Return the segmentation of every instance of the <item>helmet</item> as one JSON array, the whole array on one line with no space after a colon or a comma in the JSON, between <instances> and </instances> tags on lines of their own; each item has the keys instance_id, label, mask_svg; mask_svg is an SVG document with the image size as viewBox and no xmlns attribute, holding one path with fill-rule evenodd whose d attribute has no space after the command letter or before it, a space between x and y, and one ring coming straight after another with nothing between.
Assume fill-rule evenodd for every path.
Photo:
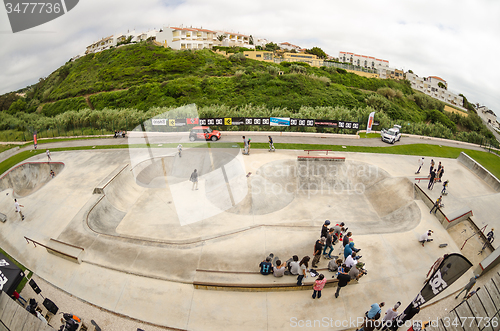
<instances>
[{"instance_id":1,"label":"helmet","mask_svg":"<svg viewBox=\"0 0 500 331\"><path fill-rule=\"evenodd\" d=\"M326 220L324 224L326 225L330 225L330 221L328 220Z\"/></svg>"}]
</instances>

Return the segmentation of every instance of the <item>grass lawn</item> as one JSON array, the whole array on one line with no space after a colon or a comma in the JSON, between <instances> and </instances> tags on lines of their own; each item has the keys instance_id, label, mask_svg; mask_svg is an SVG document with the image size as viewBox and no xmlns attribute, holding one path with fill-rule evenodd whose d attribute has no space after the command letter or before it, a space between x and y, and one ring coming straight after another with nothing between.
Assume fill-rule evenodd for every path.
<instances>
[{"instance_id":1,"label":"grass lawn","mask_svg":"<svg viewBox=\"0 0 500 331\"><path fill-rule=\"evenodd\" d=\"M381 137L380 133L376 133L372 132L367 134L368 133L362 132L360 133L359 134L360 138L379 138Z\"/></svg>"},{"instance_id":2,"label":"grass lawn","mask_svg":"<svg viewBox=\"0 0 500 331\"><path fill-rule=\"evenodd\" d=\"M497 154L461 148L426 144L420 144L400 145L384 147L345 146L345 148L339 145L295 144L282 144L275 144L276 149L307 150L327 150L347 152L373 153L386 154L411 155L432 157L449 158L457 158L460 154L460 152L464 152L486 168L496 177L500 179L500 159ZM0 175L18 163L32 156L46 152L42 149L34 151L24 151L0 163ZM51 149L52 152L59 151L79 150L102 149L133 148L143 148L148 147L144 144L139 144L135 145L116 145L94 146L87 146L60 148ZM243 143L236 143L207 143L208 147L213 148L233 148L237 146L243 149ZM150 148L176 148L178 143L151 144ZM203 148L206 144L196 142L183 144L183 148ZM252 143L251 147L259 149L268 149L268 143Z\"/></svg>"}]
</instances>

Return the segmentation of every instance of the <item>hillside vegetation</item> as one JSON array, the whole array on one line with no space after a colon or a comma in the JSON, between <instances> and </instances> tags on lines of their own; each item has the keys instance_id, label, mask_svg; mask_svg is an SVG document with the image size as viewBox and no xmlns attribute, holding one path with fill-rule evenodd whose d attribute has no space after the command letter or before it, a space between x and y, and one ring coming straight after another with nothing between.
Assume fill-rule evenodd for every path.
<instances>
[{"instance_id":1,"label":"hillside vegetation","mask_svg":"<svg viewBox=\"0 0 500 331\"><path fill-rule=\"evenodd\" d=\"M376 110L376 120L383 126L389 126L395 123L403 124L403 132L430 135L479 143L495 139L474 113L465 118L459 114L443 112L444 104L421 93L412 90L408 81L386 80L362 77L342 70L328 67L315 68L303 63L284 63L280 65L246 59L238 50L227 58L210 50L187 51L176 51L144 42L88 55L64 65L36 84L18 92L26 92L24 99L12 93L0 96L0 130L21 131L66 129L77 126L84 132L83 128L131 129L146 119L170 109L192 103L198 105L200 116L281 116L358 121L364 126L370 112ZM319 128L310 128L307 130L326 130Z\"/></svg>"}]
</instances>

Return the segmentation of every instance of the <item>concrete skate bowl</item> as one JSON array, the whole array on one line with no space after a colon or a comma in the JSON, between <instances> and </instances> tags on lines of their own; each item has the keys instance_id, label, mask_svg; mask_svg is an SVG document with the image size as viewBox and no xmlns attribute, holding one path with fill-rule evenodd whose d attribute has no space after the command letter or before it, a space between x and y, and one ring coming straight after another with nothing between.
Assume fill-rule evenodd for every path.
<instances>
[{"instance_id":1,"label":"concrete skate bowl","mask_svg":"<svg viewBox=\"0 0 500 331\"><path fill-rule=\"evenodd\" d=\"M208 150L207 148L200 148L198 149L187 149L182 152L182 157L174 155L149 159L141 162L133 167L133 172L138 185L149 188L162 187L166 185L166 178L169 184L173 184L188 180L195 168L200 177L231 163L235 160L240 153L240 149L224 148ZM244 168L236 169L237 175L244 175Z\"/></svg>"},{"instance_id":2,"label":"concrete skate bowl","mask_svg":"<svg viewBox=\"0 0 500 331\"><path fill-rule=\"evenodd\" d=\"M375 166L366 163L348 160L344 162L280 160L268 163L262 166L249 179L249 193L238 205L226 211L237 214L244 215L252 214L257 215L269 214L287 207L295 211L294 215L309 214L310 218L335 219L347 221L356 228L358 233L389 232L405 231L416 226L420 220L420 210L414 200L414 191L413 184L406 178L393 178L385 171ZM304 225L299 221L289 220L288 225Z\"/></svg>"},{"instance_id":3,"label":"concrete skate bowl","mask_svg":"<svg viewBox=\"0 0 500 331\"><path fill-rule=\"evenodd\" d=\"M416 227L419 223L421 219L421 212L415 200L414 185L408 178L398 177L390 177L366 188L365 195L369 202L380 218L380 222L375 223L362 221L358 222L355 226L362 233L377 233L402 232L410 230Z\"/></svg>"},{"instance_id":4,"label":"concrete skate bowl","mask_svg":"<svg viewBox=\"0 0 500 331\"><path fill-rule=\"evenodd\" d=\"M291 204L296 199L301 199L308 195L318 196L337 195L344 195L357 189L362 189L388 177L387 173L365 163L349 161L343 162L286 160L280 160L265 164L258 169L255 174L251 175L248 181L249 193L240 203L227 211L237 214L243 214L264 215L280 210Z\"/></svg>"},{"instance_id":5,"label":"concrete skate bowl","mask_svg":"<svg viewBox=\"0 0 500 331\"><path fill-rule=\"evenodd\" d=\"M51 180L50 171L53 170L57 177L64 168L64 163L60 162L28 162L18 165L0 178L0 190L13 189L13 193L14 197L25 197L39 190Z\"/></svg>"}]
</instances>

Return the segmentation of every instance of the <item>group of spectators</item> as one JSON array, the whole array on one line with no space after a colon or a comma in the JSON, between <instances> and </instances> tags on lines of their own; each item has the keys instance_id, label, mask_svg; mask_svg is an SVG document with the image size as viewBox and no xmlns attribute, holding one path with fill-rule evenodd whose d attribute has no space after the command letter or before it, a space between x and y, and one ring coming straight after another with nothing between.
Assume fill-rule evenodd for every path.
<instances>
[{"instance_id":1,"label":"group of spectators","mask_svg":"<svg viewBox=\"0 0 500 331\"><path fill-rule=\"evenodd\" d=\"M281 277L285 275L290 275L297 276L297 286L304 286L304 280L309 274L317 276L313 288L313 299L321 297L321 291L325 285L327 280L324 274L320 274L314 269L309 269L309 262L312 268L317 268L322 256L326 260L331 260L328 264L328 270L336 273L332 278L337 277L338 281L337 291L334 296L337 298L342 287L346 286L352 278L357 280L366 273L363 263L358 260L363 257L357 253L361 250L355 247L352 237L352 232L348 232L343 222L330 227L331 222L327 219L322 226L320 237L315 243L313 249L313 258L311 262L311 256L304 256L301 260L296 254L286 261L283 261L271 254L259 264L261 274L266 275L272 274L276 277ZM339 256L332 256L335 250L335 244L340 243Z\"/></svg>"}]
</instances>

